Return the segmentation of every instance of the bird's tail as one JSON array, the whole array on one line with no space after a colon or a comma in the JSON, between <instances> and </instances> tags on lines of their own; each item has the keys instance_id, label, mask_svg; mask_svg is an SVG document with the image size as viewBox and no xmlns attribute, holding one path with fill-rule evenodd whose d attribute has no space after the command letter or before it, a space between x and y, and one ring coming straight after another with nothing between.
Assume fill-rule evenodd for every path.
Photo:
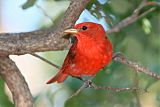
<instances>
[{"instance_id":1,"label":"bird's tail","mask_svg":"<svg viewBox=\"0 0 160 107\"><path fill-rule=\"evenodd\" d=\"M62 70L61 70L55 75L57 76L55 76L48 81L47 84L50 84L55 82L60 83L64 81L65 81L68 76L68 74L62 72Z\"/></svg>"}]
</instances>

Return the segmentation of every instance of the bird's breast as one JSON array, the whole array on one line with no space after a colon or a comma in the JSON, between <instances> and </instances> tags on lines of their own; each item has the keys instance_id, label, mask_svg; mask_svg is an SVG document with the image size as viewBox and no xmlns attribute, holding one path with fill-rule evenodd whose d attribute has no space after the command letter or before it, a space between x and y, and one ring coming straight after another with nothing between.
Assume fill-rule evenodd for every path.
<instances>
[{"instance_id":1,"label":"bird's breast","mask_svg":"<svg viewBox=\"0 0 160 107\"><path fill-rule=\"evenodd\" d=\"M72 65L72 69L75 69L76 72L74 72L78 74L77 75L81 74L84 75L93 75L101 69L110 62L110 60L112 56L111 55L111 51L109 54L104 47L105 47L107 46L102 47L94 46L91 47L85 46L83 48L77 49L76 55L75 58L75 63L76 64Z\"/></svg>"},{"instance_id":2,"label":"bird's breast","mask_svg":"<svg viewBox=\"0 0 160 107\"><path fill-rule=\"evenodd\" d=\"M112 45L109 40L106 39L102 41L96 42L93 40L86 39L82 41L78 41L75 52L76 53L74 58L72 62L69 67L70 70L66 71L67 72L71 75L77 76L82 75L93 75L97 73L98 71L104 67L111 61L112 57Z\"/></svg>"}]
</instances>

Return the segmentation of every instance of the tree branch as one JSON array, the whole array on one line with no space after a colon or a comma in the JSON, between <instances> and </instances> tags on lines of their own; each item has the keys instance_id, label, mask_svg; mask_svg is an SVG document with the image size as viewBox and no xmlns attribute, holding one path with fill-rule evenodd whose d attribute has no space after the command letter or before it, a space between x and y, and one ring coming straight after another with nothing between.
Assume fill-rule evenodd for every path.
<instances>
[{"instance_id":1,"label":"tree branch","mask_svg":"<svg viewBox=\"0 0 160 107\"><path fill-rule=\"evenodd\" d=\"M20 71L19 71L14 62L7 57L0 57L0 74L7 84L7 85L11 91L13 96L14 104L15 102L16 107L30 107L34 106L32 104L32 97L30 91L26 82Z\"/></svg>"},{"instance_id":2,"label":"tree branch","mask_svg":"<svg viewBox=\"0 0 160 107\"><path fill-rule=\"evenodd\" d=\"M33 56L38 58L52 66L53 66L58 69L59 69L60 71L61 67L55 64L44 58L36 54L30 54Z\"/></svg>"},{"instance_id":3,"label":"tree branch","mask_svg":"<svg viewBox=\"0 0 160 107\"><path fill-rule=\"evenodd\" d=\"M75 23L76 21L79 17L81 13L85 8L87 4L90 0L72 0L64 16L64 17L58 25L59 26L55 29L51 29L41 30L31 32L23 33L4 33L0 34L0 56L7 56L12 54L19 55L28 53L39 52L55 50L61 50L67 48L68 44L68 40L63 39L62 36L64 35L63 30L72 27Z\"/></svg>"},{"instance_id":4,"label":"tree branch","mask_svg":"<svg viewBox=\"0 0 160 107\"><path fill-rule=\"evenodd\" d=\"M90 78L84 81L83 85L74 93L67 99L69 99L75 96L76 96L85 89L87 88L91 88L97 90L108 90L116 92L127 91L134 91L139 92L137 91L142 92L147 92L147 90L146 89L142 89L137 87L127 88L129 87L125 88L114 88L110 86L97 86L93 81L92 83L92 79L96 76L95 75Z\"/></svg>"},{"instance_id":5,"label":"tree branch","mask_svg":"<svg viewBox=\"0 0 160 107\"><path fill-rule=\"evenodd\" d=\"M143 0L139 6L134 10L133 14L124 19L120 22L107 31L108 34L118 32L123 28L135 22L142 17L149 13L154 11L156 8L151 8L147 10L142 13L139 12L144 8L144 7L152 5L160 6L160 3L158 2L147 2L144 0Z\"/></svg>"},{"instance_id":6,"label":"tree branch","mask_svg":"<svg viewBox=\"0 0 160 107\"><path fill-rule=\"evenodd\" d=\"M126 65L131 68L132 68L137 72L142 72L146 74L159 80L160 80L160 75L157 74L150 70L146 67L144 67L136 63L131 61L126 58L125 57L125 56L120 53L116 53L113 58L114 61L119 62L122 64Z\"/></svg>"}]
</instances>

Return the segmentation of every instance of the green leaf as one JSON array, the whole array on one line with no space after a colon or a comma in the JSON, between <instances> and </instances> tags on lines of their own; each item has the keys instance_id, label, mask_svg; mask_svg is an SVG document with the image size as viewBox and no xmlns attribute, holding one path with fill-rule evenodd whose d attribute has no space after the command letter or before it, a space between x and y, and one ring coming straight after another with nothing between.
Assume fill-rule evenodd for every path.
<instances>
[{"instance_id":1,"label":"green leaf","mask_svg":"<svg viewBox=\"0 0 160 107\"><path fill-rule=\"evenodd\" d=\"M22 9L27 9L31 7L35 4L36 0L27 0L26 3L25 3L22 5Z\"/></svg>"}]
</instances>

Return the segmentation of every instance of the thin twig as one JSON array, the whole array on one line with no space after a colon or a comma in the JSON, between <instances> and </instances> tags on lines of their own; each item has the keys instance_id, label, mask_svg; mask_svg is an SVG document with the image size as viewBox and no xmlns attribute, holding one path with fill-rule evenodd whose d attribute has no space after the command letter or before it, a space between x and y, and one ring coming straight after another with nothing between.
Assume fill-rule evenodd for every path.
<instances>
[{"instance_id":1,"label":"thin twig","mask_svg":"<svg viewBox=\"0 0 160 107\"><path fill-rule=\"evenodd\" d=\"M145 7L145 5L147 2L147 0L142 0L139 6L135 9L133 13L137 15L138 15L141 9Z\"/></svg>"},{"instance_id":2,"label":"thin twig","mask_svg":"<svg viewBox=\"0 0 160 107\"><path fill-rule=\"evenodd\" d=\"M55 64L44 58L38 55L33 53L34 54L29 54L31 55L38 58L47 63L51 65L52 66L53 66L58 69L61 69L61 67Z\"/></svg>"},{"instance_id":3,"label":"thin twig","mask_svg":"<svg viewBox=\"0 0 160 107\"><path fill-rule=\"evenodd\" d=\"M148 6L153 5L160 6L160 2L157 2L152 1L148 2L144 5Z\"/></svg>"},{"instance_id":4,"label":"thin twig","mask_svg":"<svg viewBox=\"0 0 160 107\"><path fill-rule=\"evenodd\" d=\"M131 61L124 57L124 55L120 53L118 53L114 55L113 60L121 63L122 64L126 65L131 68L132 68L136 71L138 72L142 72L146 74L159 80L160 80L160 75L157 74L150 70L146 67L140 65L132 61Z\"/></svg>"},{"instance_id":5,"label":"thin twig","mask_svg":"<svg viewBox=\"0 0 160 107\"><path fill-rule=\"evenodd\" d=\"M137 87L127 88L129 87L125 88L114 88L110 86L97 86L94 82L93 84L92 80L95 76L96 75L92 76L90 76L92 77L84 81L83 85L74 93L69 97L69 99L75 96L76 96L86 88L91 88L97 90L108 90L116 92L127 91L137 91L135 92L139 91L148 92L146 89L142 89Z\"/></svg>"},{"instance_id":6,"label":"thin twig","mask_svg":"<svg viewBox=\"0 0 160 107\"><path fill-rule=\"evenodd\" d=\"M153 12L153 11L157 9L154 7L152 8L151 8L146 11L140 15L139 15L138 19L139 19L145 16L149 13Z\"/></svg>"},{"instance_id":7,"label":"thin twig","mask_svg":"<svg viewBox=\"0 0 160 107\"><path fill-rule=\"evenodd\" d=\"M86 86L85 82L81 87L68 98L68 100L76 96L86 88L85 86Z\"/></svg>"},{"instance_id":8,"label":"thin twig","mask_svg":"<svg viewBox=\"0 0 160 107\"><path fill-rule=\"evenodd\" d=\"M140 92L138 91L142 92L141 91L145 92L149 92L145 89L143 89L136 87L128 88L130 87L124 88L114 88L110 86L97 86L94 82L93 84L92 79L96 76L92 76L92 77L84 81L83 85L74 93L67 99L69 99L75 96L76 96L86 88L91 88L97 90L108 90L116 92L127 91L133 91Z\"/></svg>"},{"instance_id":9,"label":"thin twig","mask_svg":"<svg viewBox=\"0 0 160 107\"><path fill-rule=\"evenodd\" d=\"M110 90L115 92L126 91L139 91L144 90L142 91L147 92L147 90L136 87L128 88L130 87L124 88L114 88L110 86L97 86L96 84L92 83L91 87L92 86L91 88L98 90Z\"/></svg>"},{"instance_id":10,"label":"thin twig","mask_svg":"<svg viewBox=\"0 0 160 107\"><path fill-rule=\"evenodd\" d=\"M94 75L89 78L90 79L84 80L84 81L83 85L74 93L67 99L69 99L75 96L76 96L82 91L86 88L93 87L91 86L92 82L92 79L97 75Z\"/></svg>"}]
</instances>

